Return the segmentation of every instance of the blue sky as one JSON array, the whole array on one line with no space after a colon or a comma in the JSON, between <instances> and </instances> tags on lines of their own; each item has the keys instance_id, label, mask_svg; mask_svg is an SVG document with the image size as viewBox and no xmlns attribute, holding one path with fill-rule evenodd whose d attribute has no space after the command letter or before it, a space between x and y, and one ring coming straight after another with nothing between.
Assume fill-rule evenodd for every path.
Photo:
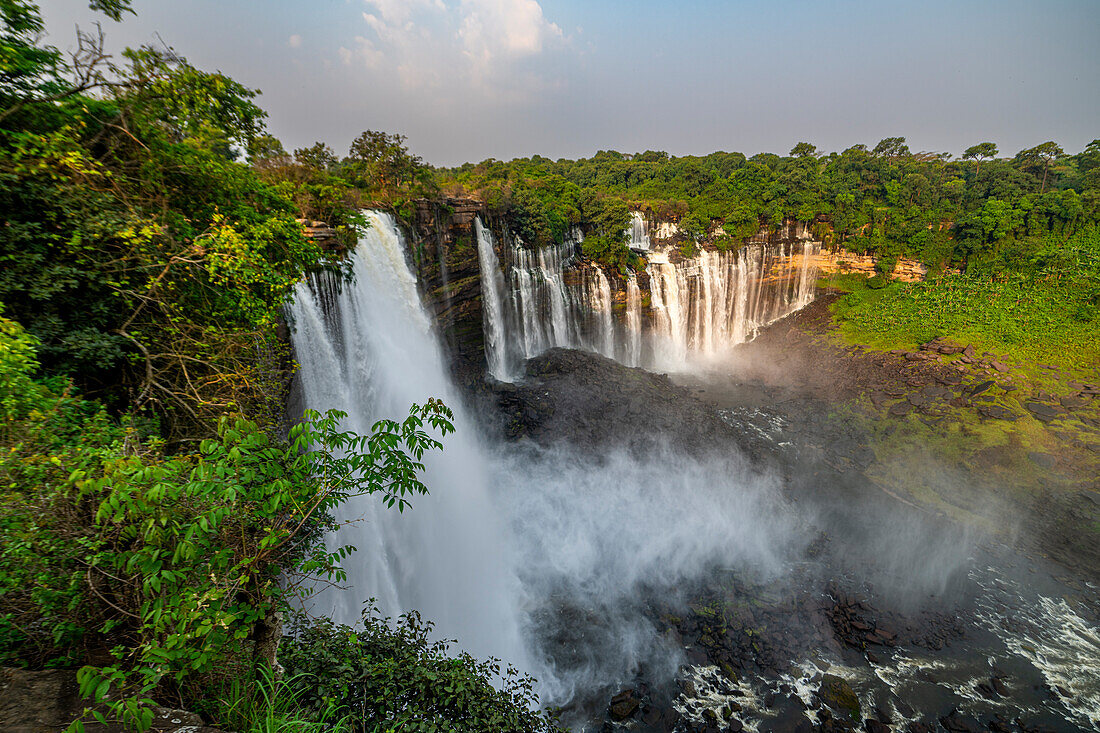
<instances>
[{"instance_id":1,"label":"blue sky","mask_svg":"<svg viewBox=\"0 0 1100 733\"><path fill-rule=\"evenodd\" d=\"M965 0L924 2L772 0L686 1L610 0L134 0L138 16L104 26L113 47L155 42L158 36L201 68L218 69L261 91L271 130L291 149L324 139L342 155L360 130L377 129L407 134L411 148L430 162L443 164L540 154L553 158L585 156L602 149L700 154L718 150L784 153L802 139L830 151L901 134L914 150L958 152L977 141L992 140L1008 155L1052 138L1074 153L1100 134L1100 0ZM74 24L85 26L95 20L83 0L43 0L43 11L53 44L71 46Z\"/></svg>"}]
</instances>

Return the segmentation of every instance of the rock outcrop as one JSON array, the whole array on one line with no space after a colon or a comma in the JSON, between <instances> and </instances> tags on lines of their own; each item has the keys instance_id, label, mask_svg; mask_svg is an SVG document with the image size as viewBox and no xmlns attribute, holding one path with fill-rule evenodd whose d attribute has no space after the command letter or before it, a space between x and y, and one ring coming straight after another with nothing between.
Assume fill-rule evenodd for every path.
<instances>
[{"instance_id":1,"label":"rock outcrop","mask_svg":"<svg viewBox=\"0 0 1100 733\"><path fill-rule=\"evenodd\" d=\"M412 231L407 233L411 260L424 295L425 303L434 317L440 334L450 353L454 375L460 384L471 385L480 381L485 365L480 276L474 220L479 216L484 220L488 218L486 208L482 202L466 198L450 198L437 201L419 200L412 218Z\"/></svg>"},{"instance_id":2,"label":"rock outcrop","mask_svg":"<svg viewBox=\"0 0 1100 733\"><path fill-rule=\"evenodd\" d=\"M68 670L51 670L33 671L0 667L0 730L10 733L59 733L66 730L70 724L79 719L84 720L84 730L88 733L123 733L126 729L121 723L108 721L106 725L96 722L92 716L84 714L88 702L81 698L74 671ZM206 727L201 717L194 713L164 708L155 708L151 732L156 733L222 733L216 729Z\"/></svg>"}]
</instances>

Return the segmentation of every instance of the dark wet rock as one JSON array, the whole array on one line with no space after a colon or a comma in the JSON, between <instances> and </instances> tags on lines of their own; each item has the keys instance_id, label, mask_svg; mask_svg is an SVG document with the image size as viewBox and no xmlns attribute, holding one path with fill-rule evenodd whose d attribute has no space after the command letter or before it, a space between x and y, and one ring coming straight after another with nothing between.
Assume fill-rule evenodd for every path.
<instances>
[{"instance_id":1,"label":"dark wet rock","mask_svg":"<svg viewBox=\"0 0 1100 733\"><path fill-rule=\"evenodd\" d=\"M971 716L965 715L960 712L956 709L946 716L940 718L941 725L948 731L952 733L986 733L987 729Z\"/></svg>"},{"instance_id":2,"label":"dark wet rock","mask_svg":"<svg viewBox=\"0 0 1100 733\"><path fill-rule=\"evenodd\" d=\"M870 718L864 721L864 730L867 733L890 733L890 727L886 724L877 720Z\"/></svg>"},{"instance_id":3,"label":"dark wet rock","mask_svg":"<svg viewBox=\"0 0 1100 733\"><path fill-rule=\"evenodd\" d=\"M1053 468L1056 462L1055 457L1049 454L1038 452L1028 452L1028 457L1032 462L1044 468Z\"/></svg>"},{"instance_id":4,"label":"dark wet rock","mask_svg":"<svg viewBox=\"0 0 1100 733\"><path fill-rule=\"evenodd\" d=\"M915 711L903 700L895 698L894 701L894 706L900 715L906 718L911 718L915 715Z\"/></svg>"},{"instance_id":5,"label":"dark wet rock","mask_svg":"<svg viewBox=\"0 0 1100 733\"><path fill-rule=\"evenodd\" d=\"M908 733L933 733L934 729L933 725L925 722L914 721L909 723L906 729Z\"/></svg>"},{"instance_id":6,"label":"dark wet rock","mask_svg":"<svg viewBox=\"0 0 1100 733\"><path fill-rule=\"evenodd\" d=\"M990 683L986 682L977 683L976 688L982 696L988 699L995 699L999 696L992 687Z\"/></svg>"},{"instance_id":7,"label":"dark wet rock","mask_svg":"<svg viewBox=\"0 0 1100 733\"><path fill-rule=\"evenodd\" d=\"M738 719L734 718L729 721L727 728L728 733L741 733L744 729L744 724Z\"/></svg>"},{"instance_id":8,"label":"dark wet rock","mask_svg":"<svg viewBox=\"0 0 1100 733\"><path fill-rule=\"evenodd\" d=\"M854 719L858 720L860 711L860 703L855 693L847 682L841 678L834 675L827 674L823 677L817 694L823 702L835 711Z\"/></svg>"},{"instance_id":9,"label":"dark wet rock","mask_svg":"<svg viewBox=\"0 0 1100 733\"><path fill-rule=\"evenodd\" d=\"M1050 405L1041 402L1029 401L1023 405L1035 418L1043 422L1050 422L1062 416L1062 411Z\"/></svg>"},{"instance_id":10,"label":"dark wet rock","mask_svg":"<svg viewBox=\"0 0 1100 733\"><path fill-rule=\"evenodd\" d=\"M986 418L1013 421L1019 419L1020 415L998 404L992 403L979 405L977 409L980 414Z\"/></svg>"},{"instance_id":11,"label":"dark wet rock","mask_svg":"<svg viewBox=\"0 0 1100 733\"><path fill-rule=\"evenodd\" d=\"M761 730L770 731L774 733L811 733L815 730L813 724L802 710L792 709L781 713L773 720L761 726Z\"/></svg>"},{"instance_id":12,"label":"dark wet rock","mask_svg":"<svg viewBox=\"0 0 1100 733\"><path fill-rule=\"evenodd\" d=\"M614 696L611 700L609 707L609 714L613 721L621 721L630 717L636 712L640 705L640 701L635 695L635 689L625 689Z\"/></svg>"},{"instance_id":13,"label":"dark wet rock","mask_svg":"<svg viewBox=\"0 0 1100 733\"><path fill-rule=\"evenodd\" d=\"M538 443L551 444L567 441L582 449L596 451L618 445L642 451L669 444L694 455L737 443L753 455L762 455L768 448L754 441L747 431L738 430L726 423L687 389L672 384L667 376L627 367L597 354L567 349L553 349L528 361L525 380L512 388L497 390L495 394L505 424L501 426L505 435L513 439L530 438Z\"/></svg>"},{"instance_id":14,"label":"dark wet rock","mask_svg":"<svg viewBox=\"0 0 1100 733\"><path fill-rule=\"evenodd\" d=\"M976 385L969 390L970 396L975 396L985 392L997 384L993 381L989 380Z\"/></svg>"}]
</instances>

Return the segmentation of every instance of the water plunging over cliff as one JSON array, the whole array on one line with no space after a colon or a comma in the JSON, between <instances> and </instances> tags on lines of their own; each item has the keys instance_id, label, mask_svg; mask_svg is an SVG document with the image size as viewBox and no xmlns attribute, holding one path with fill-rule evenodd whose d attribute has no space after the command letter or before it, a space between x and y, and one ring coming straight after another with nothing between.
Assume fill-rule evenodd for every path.
<instances>
[{"instance_id":1,"label":"water plunging over cliff","mask_svg":"<svg viewBox=\"0 0 1100 733\"><path fill-rule=\"evenodd\" d=\"M510 262L502 271L496 253L493 235L480 221L476 222L482 279L487 359L490 373L499 380L512 381L525 360L556 346L591 350L632 366L683 372L696 359L716 356L728 347L750 340L759 328L807 305L813 299L817 273L811 257L820 245L807 239L788 245L753 244L723 252L704 250L692 258L674 257L670 250L651 250L644 219L634 211L630 247L647 251L648 305L637 276L615 277L615 287L601 268L576 256L582 236L576 230L563 244L531 249L517 239L507 252Z\"/></svg>"},{"instance_id":2,"label":"water plunging over cliff","mask_svg":"<svg viewBox=\"0 0 1100 733\"><path fill-rule=\"evenodd\" d=\"M402 237L390 215L368 212L370 226L350 256L354 280L348 284L326 276L299 285L290 312L294 326L293 341L305 406L320 411L338 409L349 413L342 427L365 435L379 418L403 418L411 403L441 397L455 412L456 433L446 439L446 451L425 456L426 474L422 477L432 494L412 499L412 509L403 513L384 507L377 497L362 496L343 504L336 519L345 525L327 539L332 547L349 544L359 548L345 563L348 589L325 588L312 599L313 610L350 625L358 621L366 598L375 597L383 613L393 616L415 608L437 624L437 632L479 655L495 655L517 664L523 661L515 596L517 591L508 560L507 529L488 493L487 461L471 421L465 415L444 370L442 355L430 322L421 305L416 282L406 262Z\"/></svg>"},{"instance_id":3,"label":"water plunging over cliff","mask_svg":"<svg viewBox=\"0 0 1100 733\"><path fill-rule=\"evenodd\" d=\"M644 252L648 252L651 248L651 243L645 218L640 212L634 211L630 213L632 218L631 227L626 231L630 238L629 247L635 251Z\"/></svg>"}]
</instances>

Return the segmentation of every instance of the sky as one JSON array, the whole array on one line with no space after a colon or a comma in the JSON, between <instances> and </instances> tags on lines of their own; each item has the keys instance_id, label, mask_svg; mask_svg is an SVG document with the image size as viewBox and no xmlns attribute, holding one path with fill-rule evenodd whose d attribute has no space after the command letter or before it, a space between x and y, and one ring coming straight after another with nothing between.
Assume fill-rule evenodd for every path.
<instances>
[{"instance_id":1,"label":"sky","mask_svg":"<svg viewBox=\"0 0 1100 733\"><path fill-rule=\"evenodd\" d=\"M136 13L117 24L87 10L87 0L41 0L50 42L63 49L73 46L75 30L101 20L111 48L166 43L200 69L220 71L263 93L258 102L269 112L268 128L290 150L322 140L344 156L353 138L367 128L405 134L411 151L436 165L540 155L555 159L589 156L600 150L664 150L676 155L729 151L786 153L801 140L830 152L892 136L905 136L912 150L958 153L979 141L995 141L1004 156L1051 139L1075 153L1100 135L1100 0L835 0L275 0L133 0Z\"/></svg>"}]
</instances>

